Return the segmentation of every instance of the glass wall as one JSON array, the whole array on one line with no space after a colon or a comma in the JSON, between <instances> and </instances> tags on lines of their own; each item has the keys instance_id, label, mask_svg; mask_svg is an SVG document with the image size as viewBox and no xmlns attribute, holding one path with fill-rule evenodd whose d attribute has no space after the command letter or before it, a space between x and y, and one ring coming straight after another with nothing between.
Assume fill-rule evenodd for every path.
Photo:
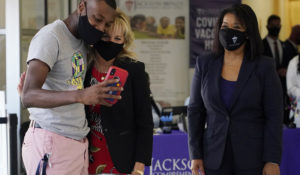
<instances>
[{"instance_id":1,"label":"glass wall","mask_svg":"<svg viewBox=\"0 0 300 175\"><path fill-rule=\"evenodd\" d=\"M77 6L77 0L47 0L46 4L45 6L45 1L37 0L27 0L25 1L21 1L21 13L22 18L21 31L21 44L22 48L21 53L21 70L22 72L26 70L26 64L28 49L30 42L33 37L38 31L40 29L45 25L53 22L58 19L64 19L68 17L69 13L75 10ZM45 13L45 8L47 8L47 13Z\"/></svg>"}]
</instances>

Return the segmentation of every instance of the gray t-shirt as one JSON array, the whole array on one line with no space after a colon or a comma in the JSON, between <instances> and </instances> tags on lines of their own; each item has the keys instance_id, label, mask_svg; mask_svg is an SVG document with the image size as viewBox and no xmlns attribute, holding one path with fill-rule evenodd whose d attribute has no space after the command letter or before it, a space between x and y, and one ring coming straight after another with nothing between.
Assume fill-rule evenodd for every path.
<instances>
[{"instance_id":1,"label":"gray t-shirt","mask_svg":"<svg viewBox=\"0 0 300 175\"><path fill-rule=\"evenodd\" d=\"M30 44L27 61L28 64L30 60L36 59L40 60L48 65L51 69L42 87L44 89L58 91L66 91L83 89L83 83L86 71L87 48L83 41L76 38L72 34L68 29L63 21L57 19L56 21L44 27L35 35ZM74 104L66 105L54 108L29 108L30 115L30 119L36 121L42 128L60 135L78 140L83 139L89 131L89 127L88 127L83 104L76 103Z\"/></svg>"}]
</instances>

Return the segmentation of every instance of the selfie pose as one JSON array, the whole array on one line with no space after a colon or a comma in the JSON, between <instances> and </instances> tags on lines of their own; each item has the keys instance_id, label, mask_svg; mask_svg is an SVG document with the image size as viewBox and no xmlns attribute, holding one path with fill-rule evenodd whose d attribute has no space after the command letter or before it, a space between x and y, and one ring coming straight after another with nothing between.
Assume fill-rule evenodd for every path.
<instances>
[{"instance_id":1,"label":"selfie pose","mask_svg":"<svg viewBox=\"0 0 300 175\"><path fill-rule=\"evenodd\" d=\"M189 134L189 150L192 161L192 171L194 175L201 173L207 175L280 175L279 166L281 158L281 141L282 131L283 109L282 89L279 78L276 71L274 59L268 57L262 56L262 41L260 37L256 15L249 6L241 4L242 5L235 5L222 11L216 28L215 45L215 50L213 54L198 58L192 83L190 99L190 103L188 108Z\"/></svg>"},{"instance_id":2,"label":"selfie pose","mask_svg":"<svg viewBox=\"0 0 300 175\"><path fill-rule=\"evenodd\" d=\"M108 72L111 66L115 66L113 74L120 79L120 84L115 85L123 86L124 90L121 94L122 99L117 101L112 107L106 107L102 105L94 105L86 106L87 117L91 130L89 135L90 147L90 157L89 174L108 173L118 174L123 173L137 175L143 175L145 165L148 166L151 164L152 153L153 131L153 124L150 97L150 90L145 70L145 65L141 62L134 60L135 54L128 49L132 46L134 38L127 16L118 9L116 17L113 23L98 43L93 46L90 53L91 61L85 82L85 88L93 86L103 81L108 73L110 76L112 72ZM123 70L127 70L127 75ZM127 78L127 82L123 81Z\"/></svg>"},{"instance_id":3,"label":"selfie pose","mask_svg":"<svg viewBox=\"0 0 300 175\"><path fill-rule=\"evenodd\" d=\"M107 95L107 91L121 89L114 87L106 87L107 84L114 83L115 80L110 80L89 88L83 89L84 81L87 65L87 49L86 44L95 44L102 36L106 28L114 19L116 4L114 0L81 0L77 8L69 17L64 20L58 20L43 27L33 38L29 47L27 62L28 67L26 73L26 79L24 74L19 87L23 105L29 110L30 116L30 127L26 133L22 148L22 156L26 170L27 175L44 173L43 174L77 174L88 175L88 141L86 137L90 130L87 124L84 108L84 105L99 104L112 106L103 99L108 98L121 98L118 96ZM95 17L101 16L101 19Z\"/></svg>"}]
</instances>

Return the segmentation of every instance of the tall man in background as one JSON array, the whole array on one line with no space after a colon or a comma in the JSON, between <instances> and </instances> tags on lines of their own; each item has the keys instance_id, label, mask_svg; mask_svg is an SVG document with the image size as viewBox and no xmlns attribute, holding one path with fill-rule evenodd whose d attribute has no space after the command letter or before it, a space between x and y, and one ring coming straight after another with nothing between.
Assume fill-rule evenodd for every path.
<instances>
[{"instance_id":1,"label":"tall man in background","mask_svg":"<svg viewBox=\"0 0 300 175\"><path fill-rule=\"evenodd\" d=\"M300 25L296 25L292 27L292 30L290 35L288 39L283 43L283 47L285 51L286 54L285 55L287 60L289 60L289 61L299 53L298 51L298 47L300 44Z\"/></svg>"},{"instance_id":2,"label":"tall man in background","mask_svg":"<svg viewBox=\"0 0 300 175\"><path fill-rule=\"evenodd\" d=\"M289 108L288 110L289 100L287 95L286 80L286 76L287 68L289 60L286 57L286 53L283 47L283 42L279 39L279 35L281 28L281 20L279 16L275 15L270 15L267 21L267 23L268 35L263 39L264 51L264 55L274 58L275 63L278 75L279 75L281 81L283 92L284 98L283 96L284 102L284 107L285 105L284 112L284 123L289 126Z\"/></svg>"}]
</instances>

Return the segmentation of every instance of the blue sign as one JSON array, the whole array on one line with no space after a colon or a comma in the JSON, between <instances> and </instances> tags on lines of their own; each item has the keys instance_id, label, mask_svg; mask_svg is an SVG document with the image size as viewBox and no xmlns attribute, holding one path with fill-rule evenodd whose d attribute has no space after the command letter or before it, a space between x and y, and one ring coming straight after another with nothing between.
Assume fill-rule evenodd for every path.
<instances>
[{"instance_id":1,"label":"blue sign","mask_svg":"<svg viewBox=\"0 0 300 175\"><path fill-rule=\"evenodd\" d=\"M191 162L189 159L187 134L179 131L172 131L172 133L168 134L154 135L153 145L152 164L150 167L146 167L145 171L145 175L192 175L190 168L191 168Z\"/></svg>"}]
</instances>

